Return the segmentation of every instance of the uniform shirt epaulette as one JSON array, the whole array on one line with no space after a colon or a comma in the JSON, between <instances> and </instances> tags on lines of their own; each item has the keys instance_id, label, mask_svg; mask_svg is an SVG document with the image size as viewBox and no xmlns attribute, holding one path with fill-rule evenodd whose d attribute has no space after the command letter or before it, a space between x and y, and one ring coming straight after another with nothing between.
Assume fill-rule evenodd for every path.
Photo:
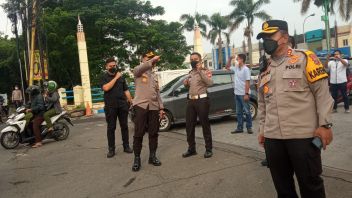
<instances>
[{"instance_id":1,"label":"uniform shirt epaulette","mask_svg":"<svg viewBox=\"0 0 352 198\"><path fill-rule=\"evenodd\" d=\"M328 76L328 75L325 70L323 65L320 61L319 59L314 52L307 50L297 50L295 51L300 51L304 53L306 57L306 72L306 76L309 82L312 83L313 83L321 79L327 78Z\"/></svg>"}]
</instances>

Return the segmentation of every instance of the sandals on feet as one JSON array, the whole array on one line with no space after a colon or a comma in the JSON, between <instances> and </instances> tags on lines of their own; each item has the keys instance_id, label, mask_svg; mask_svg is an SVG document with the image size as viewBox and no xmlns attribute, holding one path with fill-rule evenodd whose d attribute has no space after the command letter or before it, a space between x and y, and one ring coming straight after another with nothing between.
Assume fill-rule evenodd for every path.
<instances>
[{"instance_id":1,"label":"sandals on feet","mask_svg":"<svg viewBox=\"0 0 352 198\"><path fill-rule=\"evenodd\" d=\"M37 148L42 146L43 144L40 142L36 143L31 147L33 148Z\"/></svg>"}]
</instances>

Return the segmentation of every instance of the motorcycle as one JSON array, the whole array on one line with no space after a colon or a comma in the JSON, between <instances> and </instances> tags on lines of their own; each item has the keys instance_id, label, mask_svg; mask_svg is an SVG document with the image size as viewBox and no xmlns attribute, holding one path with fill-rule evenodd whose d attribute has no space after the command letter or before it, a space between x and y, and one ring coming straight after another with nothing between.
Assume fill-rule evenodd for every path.
<instances>
[{"instance_id":1,"label":"motorcycle","mask_svg":"<svg viewBox=\"0 0 352 198\"><path fill-rule=\"evenodd\" d=\"M23 144L28 143L33 144L35 140L31 122L26 128L25 112L26 108L24 107L19 107L14 114L10 115L6 123L7 126L0 132L0 142L2 146L6 149L13 149L17 147L20 143ZM49 133L44 120L40 126L41 136L42 140L47 139L53 139L57 141L61 141L67 139L70 132L70 129L66 122L73 126L73 125L66 111L63 112L51 118L53 125L54 130Z\"/></svg>"}]
</instances>

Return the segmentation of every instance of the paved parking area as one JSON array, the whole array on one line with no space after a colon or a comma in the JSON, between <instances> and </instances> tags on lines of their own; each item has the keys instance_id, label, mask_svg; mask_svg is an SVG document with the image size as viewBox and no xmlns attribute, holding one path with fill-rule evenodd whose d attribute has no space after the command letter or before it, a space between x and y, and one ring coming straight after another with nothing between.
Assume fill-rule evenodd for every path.
<instances>
[{"instance_id":1,"label":"paved parking area","mask_svg":"<svg viewBox=\"0 0 352 198\"><path fill-rule=\"evenodd\" d=\"M260 161L264 158L263 152L256 142L256 134L238 134L234 135L229 133L235 125L235 119L230 119L212 122L212 126L214 138L214 158L203 159L204 143L203 138L197 138L197 145L198 155L184 160L181 155L187 147L184 125L179 125L172 128L170 132L161 133L158 154L163 164L160 168L147 164L148 150L146 136L142 153L142 171L135 173L131 171L133 155L123 153L119 134L116 139L119 145L117 149L117 156L111 159L106 159L106 125L103 117L77 120L75 125L68 140L60 142L48 141L43 147L36 149L21 146L14 150L7 150L0 148L0 198L35 197L71 197L75 198L98 197L151 197L155 198L176 197L188 198L199 197L229 197L233 198L254 197L272 198L276 196L268 169L260 165ZM323 177L325 181L327 195L331 198L341 198L352 197L351 151L349 147L351 138L351 131L347 131L352 114L334 114L335 126L335 138L333 143L323 155L324 161L324 170ZM201 136L199 127L196 135ZM131 133L134 128L130 125ZM257 125L255 120L255 130Z\"/></svg>"}]
</instances>

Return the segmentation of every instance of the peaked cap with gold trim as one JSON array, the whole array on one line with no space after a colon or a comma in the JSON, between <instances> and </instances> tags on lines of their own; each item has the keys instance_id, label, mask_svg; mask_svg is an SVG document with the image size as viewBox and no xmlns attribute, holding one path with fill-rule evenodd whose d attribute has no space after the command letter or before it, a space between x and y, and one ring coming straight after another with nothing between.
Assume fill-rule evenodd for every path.
<instances>
[{"instance_id":1,"label":"peaked cap with gold trim","mask_svg":"<svg viewBox=\"0 0 352 198\"><path fill-rule=\"evenodd\" d=\"M288 25L286 21L278 20L271 20L264 22L262 25L262 31L258 34L256 38L259 39L263 38L264 35L268 35L273 34L280 30L288 31Z\"/></svg>"}]
</instances>

